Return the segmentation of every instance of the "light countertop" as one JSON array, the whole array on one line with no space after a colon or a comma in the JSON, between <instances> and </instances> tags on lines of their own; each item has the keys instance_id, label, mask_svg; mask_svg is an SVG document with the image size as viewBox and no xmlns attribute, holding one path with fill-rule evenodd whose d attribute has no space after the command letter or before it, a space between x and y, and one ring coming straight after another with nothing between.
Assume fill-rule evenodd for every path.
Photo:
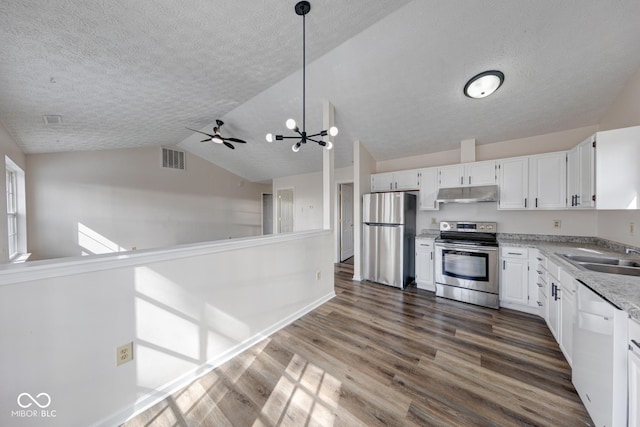
<instances>
[{"instance_id":1,"label":"light countertop","mask_svg":"<svg viewBox=\"0 0 640 427\"><path fill-rule=\"evenodd\" d=\"M498 236L500 246L531 247L537 249L551 261L562 268L576 279L580 281L614 305L625 311L634 319L640 321L640 277L596 272L580 269L558 254L564 254L613 257L623 259L628 259L640 262L640 258L636 256L631 256L624 253L623 246L602 239L586 238L576 238L571 241L533 240Z\"/></svg>"}]
</instances>

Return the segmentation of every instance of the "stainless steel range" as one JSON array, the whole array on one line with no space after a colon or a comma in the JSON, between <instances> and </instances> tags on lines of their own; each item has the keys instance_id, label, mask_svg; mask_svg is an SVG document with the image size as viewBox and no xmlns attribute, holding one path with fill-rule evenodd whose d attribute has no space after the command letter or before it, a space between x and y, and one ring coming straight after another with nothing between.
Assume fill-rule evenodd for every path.
<instances>
[{"instance_id":1,"label":"stainless steel range","mask_svg":"<svg viewBox=\"0 0 640 427\"><path fill-rule=\"evenodd\" d=\"M436 295L442 297L469 303L497 309L499 305L498 256L498 245L496 237L497 227L496 222L479 222L441 221L440 226L440 237L435 240L435 261Z\"/></svg>"}]
</instances>

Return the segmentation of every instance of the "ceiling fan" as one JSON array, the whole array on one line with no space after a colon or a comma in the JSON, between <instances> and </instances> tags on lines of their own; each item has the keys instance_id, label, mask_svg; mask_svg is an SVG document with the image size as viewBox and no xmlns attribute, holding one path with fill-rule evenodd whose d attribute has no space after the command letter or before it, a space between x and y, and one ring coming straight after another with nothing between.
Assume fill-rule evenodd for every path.
<instances>
[{"instance_id":1,"label":"ceiling fan","mask_svg":"<svg viewBox=\"0 0 640 427\"><path fill-rule=\"evenodd\" d=\"M220 133L220 129L224 123L222 120L216 119L217 126L213 128L213 134L206 133L195 129L187 128L192 131L203 134L208 136L209 138L203 140L200 142L211 142L219 144L223 144L232 150L236 148L229 141L237 143L241 143L245 144L247 142L238 138L228 137L222 137Z\"/></svg>"}]
</instances>

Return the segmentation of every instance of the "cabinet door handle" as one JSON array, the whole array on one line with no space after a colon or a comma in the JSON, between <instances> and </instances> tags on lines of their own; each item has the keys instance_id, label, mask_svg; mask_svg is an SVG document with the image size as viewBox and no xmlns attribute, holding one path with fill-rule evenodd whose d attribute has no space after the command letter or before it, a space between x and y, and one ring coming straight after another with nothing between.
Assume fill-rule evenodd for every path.
<instances>
[{"instance_id":1,"label":"cabinet door handle","mask_svg":"<svg viewBox=\"0 0 640 427\"><path fill-rule=\"evenodd\" d=\"M461 176L461 185L465 184L464 183L463 180L463 176Z\"/></svg>"},{"instance_id":2,"label":"cabinet door handle","mask_svg":"<svg viewBox=\"0 0 640 427\"><path fill-rule=\"evenodd\" d=\"M522 253L512 252L508 252L509 255L523 255Z\"/></svg>"},{"instance_id":3,"label":"cabinet door handle","mask_svg":"<svg viewBox=\"0 0 640 427\"><path fill-rule=\"evenodd\" d=\"M536 196L535 201L535 206L537 209L538 205L538 199Z\"/></svg>"},{"instance_id":4,"label":"cabinet door handle","mask_svg":"<svg viewBox=\"0 0 640 427\"><path fill-rule=\"evenodd\" d=\"M576 207L577 206L581 205L580 204L580 195L576 195L575 198Z\"/></svg>"},{"instance_id":5,"label":"cabinet door handle","mask_svg":"<svg viewBox=\"0 0 640 427\"><path fill-rule=\"evenodd\" d=\"M469 175L468 180L469 186L471 183L471 175L470 177Z\"/></svg>"},{"instance_id":6,"label":"cabinet door handle","mask_svg":"<svg viewBox=\"0 0 640 427\"><path fill-rule=\"evenodd\" d=\"M539 301L537 301L538 306L541 307L544 305Z\"/></svg>"},{"instance_id":7,"label":"cabinet door handle","mask_svg":"<svg viewBox=\"0 0 640 427\"><path fill-rule=\"evenodd\" d=\"M640 343L639 343L635 340L632 339L631 341L634 345L640 349Z\"/></svg>"},{"instance_id":8,"label":"cabinet door handle","mask_svg":"<svg viewBox=\"0 0 640 427\"><path fill-rule=\"evenodd\" d=\"M433 260L433 252L430 252L430 259Z\"/></svg>"},{"instance_id":9,"label":"cabinet door handle","mask_svg":"<svg viewBox=\"0 0 640 427\"><path fill-rule=\"evenodd\" d=\"M552 283L551 289L552 291L551 295L555 300L556 287L555 283Z\"/></svg>"},{"instance_id":10,"label":"cabinet door handle","mask_svg":"<svg viewBox=\"0 0 640 427\"><path fill-rule=\"evenodd\" d=\"M507 261L503 260L503 270L506 270L506 262Z\"/></svg>"},{"instance_id":11,"label":"cabinet door handle","mask_svg":"<svg viewBox=\"0 0 640 427\"><path fill-rule=\"evenodd\" d=\"M527 208L527 198L525 198L524 201L524 207Z\"/></svg>"}]
</instances>

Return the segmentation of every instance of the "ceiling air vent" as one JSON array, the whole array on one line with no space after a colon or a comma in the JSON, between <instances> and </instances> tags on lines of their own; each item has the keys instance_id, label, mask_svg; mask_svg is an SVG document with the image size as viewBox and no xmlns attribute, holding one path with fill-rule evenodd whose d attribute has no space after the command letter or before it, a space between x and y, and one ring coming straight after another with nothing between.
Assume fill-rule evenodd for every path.
<instances>
[{"instance_id":1,"label":"ceiling air vent","mask_svg":"<svg viewBox=\"0 0 640 427\"><path fill-rule=\"evenodd\" d=\"M185 152L177 150L165 148L162 148L162 167L174 169L185 170Z\"/></svg>"},{"instance_id":2,"label":"ceiling air vent","mask_svg":"<svg viewBox=\"0 0 640 427\"><path fill-rule=\"evenodd\" d=\"M48 125L57 124L61 124L62 122L62 116L58 115L44 115L43 117L44 123Z\"/></svg>"}]
</instances>

